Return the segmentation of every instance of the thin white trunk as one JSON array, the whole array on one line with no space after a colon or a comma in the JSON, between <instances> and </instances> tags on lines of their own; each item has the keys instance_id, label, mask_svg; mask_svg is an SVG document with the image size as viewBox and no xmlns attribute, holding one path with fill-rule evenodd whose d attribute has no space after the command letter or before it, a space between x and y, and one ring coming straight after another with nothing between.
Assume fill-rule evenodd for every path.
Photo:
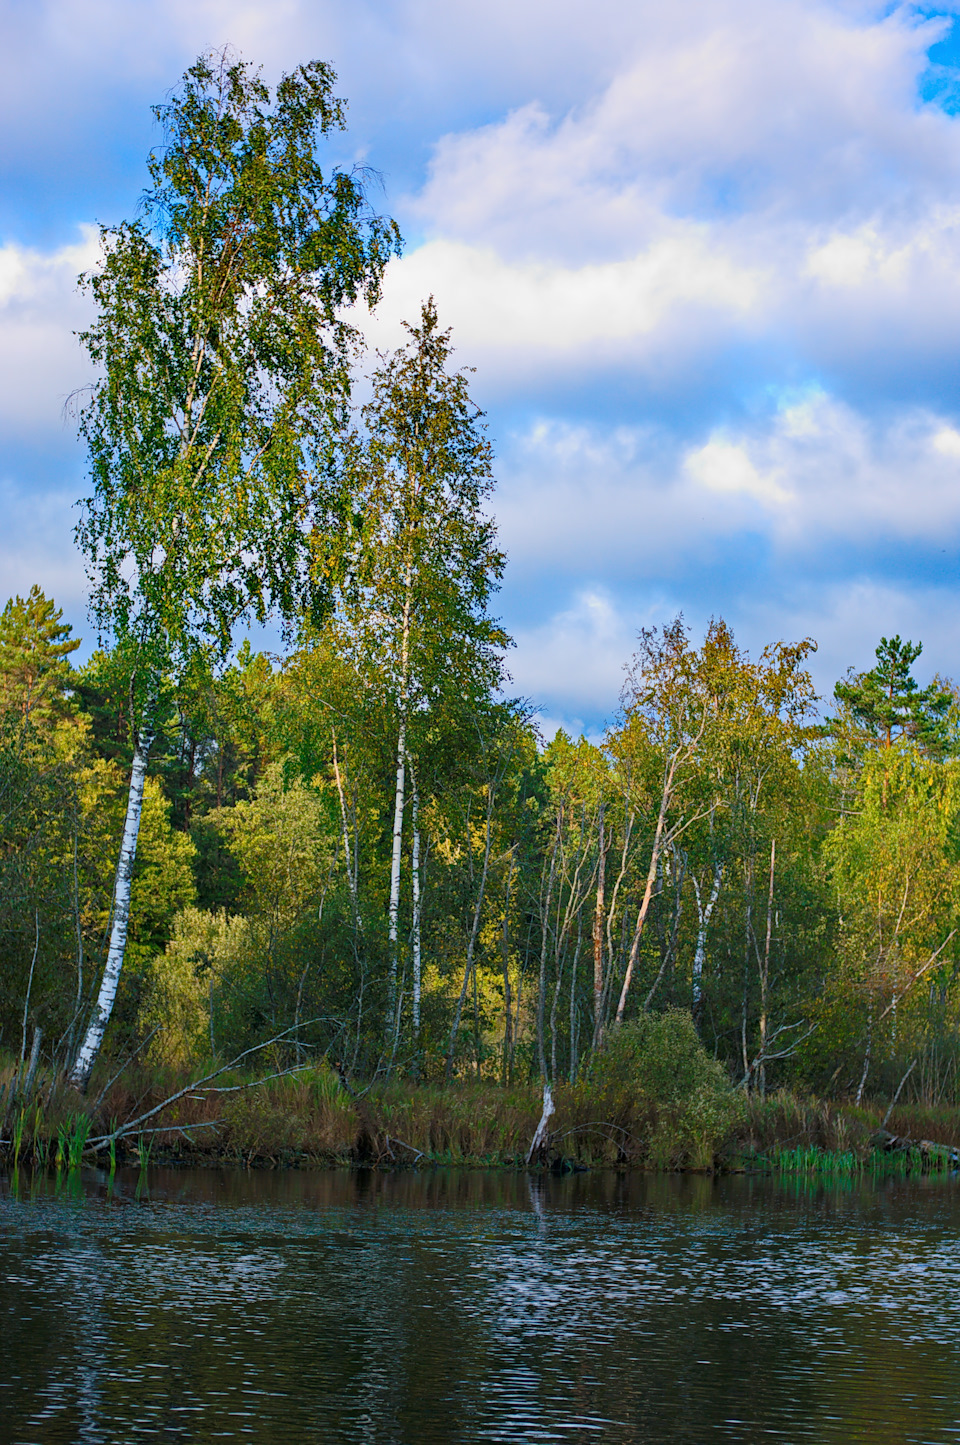
<instances>
[{"instance_id":1,"label":"thin white trunk","mask_svg":"<svg viewBox=\"0 0 960 1445\"><path fill-rule=\"evenodd\" d=\"M479 886L468 943L463 981L455 1010L455 1014L450 1036L445 1066L446 1083L450 1081L463 1007L475 962L475 952L489 866L492 836L492 818L496 793L495 785L491 783L488 789L484 858Z\"/></svg>"},{"instance_id":2,"label":"thin white trunk","mask_svg":"<svg viewBox=\"0 0 960 1445\"><path fill-rule=\"evenodd\" d=\"M693 881L698 913L698 930L692 972L692 994L694 1013L698 1013L702 1004L702 976L705 959L706 943L710 920L719 896L725 866L719 863L714 863L713 882L707 904L703 908L699 886L695 877Z\"/></svg>"},{"instance_id":3,"label":"thin white trunk","mask_svg":"<svg viewBox=\"0 0 960 1445\"><path fill-rule=\"evenodd\" d=\"M125 823L115 882L111 929L107 959L93 1016L71 1071L70 1081L76 1088L85 1089L100 1048L114 1005L125 952L129 923L132 878L142 811L148 754L154 738L153 728L143 728L138 736L133 757Z\"/></svg>"},{"instance_id":4,"label":"thin white trunk","mask_svg":"<svg viewBox=\"0 0 960 1445\"><path fill-rule=\"evenodd\" d=\"M415 771L411 768L412 810L412 883L413 905L412 936L412 1020L415 1045L419 1040L421 989L421 845L419 825L419 798Z\"/></svg>"},{"instance_id":5,"label":"thin white trunk","mask_svg":"<svg viewBox=\"0 0 960 1445\"><path fill-rule=\"evenodd\" d=\"M405 801L406 727L407 722L409 641L412 582L411 570L408 564L405 582L405 596L401 635L401 658L399 707L400 713L397 754L396 786L392 849L390 891L388 916L389 930L389 1011L392 1018L396 998L399 950L399 909L403 814Z\"/></svg>"},{"instance_id":6,"label":"thin white trunk","mask_svg":"<svg viewBox=\"0 0 960 1445\"><path fill-rule=\"evenodd\" d=\"M391 1013L397 985L399 945L399 901L403 814L405 803L405 751L406 729L405 719L401 719L398 740L396 783L389 906L389 952Z\"/></svg>"},{"instance_id":7,"label":"thin white trunk","mask_svg":"<svg viewBox=\"0 0 960 1445\"><path fill-rule=\"evenodd\" d=\"M615 1016L618 1025L622 1021L634 969L638 958L640 943L655 885L661 850L664 845L667 811L672 799L674 777L681 750L677 749L671 757L665 778L643 898L640 906L631 949Z\"/></svg>"},{"instance_id":8,"label":"thin white trunk","mask_svg":"<svg viewBox=\"0 0 960 1445\"><path fill-rule=\"evenodd\" d=\"M344 857L355 922L359 922L358 891L358 881L352 859L348 818L341 772L339 764L336 734L332 731L334 774L340 803Z\"/></svg>"},{"instance_id":9,"label":"thin white trunk","mask_svg":"<svg viewBox=\"0 0 960 1445\"><path fill-rule=\"evenodd\" d=\"M771 845L767 918L766 926L764 958L760 972L760 982L761 1002L759 1028L761 1064L759 1071L759 1084L761 1096L765 1095L766 1085L766 1076L765 1065L762 1061L766 1055L768 1030L768 999L769 967L771 947L775 875L776 841L774 838Z\"/></svg>"}]
</instances>

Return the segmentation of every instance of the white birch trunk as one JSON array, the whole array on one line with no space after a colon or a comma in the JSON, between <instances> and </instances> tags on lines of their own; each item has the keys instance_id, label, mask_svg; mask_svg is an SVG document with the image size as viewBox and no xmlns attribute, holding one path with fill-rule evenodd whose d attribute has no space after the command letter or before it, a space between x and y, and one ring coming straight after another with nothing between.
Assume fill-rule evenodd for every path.
<instances>
[{"instance_id":1,"label":"white birch trunk","mask_svg":"<svg viewBox=\"0 0 960 1445\"><path fill-rule=\"evenodd\" d=\"M389 908L389 974L391 1013L396 994L398 973L399 937L399 904L403 814L405 803L405 759L406 722L403 717L399 725L395 803L393 831Z\"/></svg>"},{"instance_id":2,"label":"white birch trunk","mask_svg":"<svg viewBox=\"0 0 960 1445\"><path fill-rule=\"evenodd\" d=\"M711 917L718 899L724 870L722 864L715 863L711 890L706 906L702 906L699 886L695 877L693 881L698 913L698 930L692 972L692 995L694 1014L698 1013L702 1004L702 977L705 960L706 942Z\"/></svg>"},{"instance_id":3,"label":"white birch trunk","mask_svg":"<svg viewBox=\"0 0 960 1445\"><path fill-rule=\"evenodd\" d=\"M412 883L413 905L412 936L412 1021L415 1045L419 1042L421 987L421 843L419 825L419 798L415 773L411 765L412 813Z\"/></svg>"},{"instance_id":4,"label":"white birch trunk","mask_svg":"<svg viewBox=\"0 0 960 1445\"><path fill-rule=\"evenodd\" d=\"M615 1016L618 1025L622 1022L633 973L638 958L640 943L655 885L660 855L664 840L667 811L672 798L674 776L680 752L679 748L671 758L665 779L643 898L640 907L629 957Z\"/></svg>"},{"instance_id":5,"label":"white birch trunk","mask_svg":"<svg viewBox=\"0 0 960 1445\"><path fill-rule=\"evenodd\" d=\"M345 864L355 923L359 921L358 882L352 862L348 819L343 785L338 756L336 733L332 730L334 772L341 812L342 836Z\"/></svg>"},{"instance_id":6,"label":"white birch trunk","mask_svg":"<svg viewBox=\"0 0 960 1445\"><path fill-rule=\"evenodd\" d=\"M113 1009L125 953L129 923L132 878L142 811L148 754L154 738L153 729L144 727L139 733L134 751L124 829L115 882L108 956L93 1016L71 1071L70 1080L74 1087L85 1091Z\"/></svg>"},{"instance_id":7,"label":"white birch trunk","mask_svg":"<svg viewBox=\"0 0 960 1445\"><path fill-rule=\"evenodd\" d=\"M399 909L403 814L405 803L406 730L408 694L409 639L412 581L411 570L408 564L405 581L405 597L401 631L400 720L398 737L395 806L394 814L388 919L389 929L389 1011L392 1018L396 999L399 953Z\"/></svg>"}]
</instances>

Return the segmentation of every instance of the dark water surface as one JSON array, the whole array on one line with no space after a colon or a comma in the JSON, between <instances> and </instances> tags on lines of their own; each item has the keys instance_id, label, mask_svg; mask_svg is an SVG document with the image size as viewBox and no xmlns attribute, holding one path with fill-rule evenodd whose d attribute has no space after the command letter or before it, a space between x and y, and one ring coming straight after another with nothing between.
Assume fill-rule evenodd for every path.
<instances>
[{"instance_id":1,"label":"dark water surface","mask_svg":"<svg viewBox=\"0 0 960 1445\"><path fill-rule=\"evenodd\" d=\"M57 1193L53 1181L0 1181L0 1440L23 1445L151 1440L297 1442L587 1442L814 1441L937 1442L960 1438L960 1186L953 1180L828 1189L765 1180L593 1175L541 1180L498 1173L441 1172L405 1175L156 1171L137 1195L137 1175L87 1175Z\"/></svg>"}]
</instances>

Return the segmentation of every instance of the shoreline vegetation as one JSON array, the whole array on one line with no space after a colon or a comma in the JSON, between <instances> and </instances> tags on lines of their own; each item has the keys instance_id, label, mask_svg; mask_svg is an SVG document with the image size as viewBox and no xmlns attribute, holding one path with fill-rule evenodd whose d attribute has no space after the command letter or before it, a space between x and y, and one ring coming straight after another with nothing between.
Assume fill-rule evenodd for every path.
<instances>
[{"instance_id":1,"label":"shoreline vegetation","mask_svg":"<svg viewBox=\"0 0 960 1445\"><path fill-rule=\"evenodd\" d=\"M0 1168L59 1173L94 1164L111 1169L132 1164L274 1168L506 1168L565 1173L607 1168L667 1172L788 1174L833 1179L951 1173L960 1167L960 1108L831 1101L780 1091L764 1097L731 1091L721 1104L700 1089L681 1099L654 1101L638 1090L592 1080L552 1087L553 1112L541 1148L531 1151L544 1103L536 1083L506 1086L490 1081L457 1081L453 1086L397 1080L356 1092L329 1066L311 1064L263 1075L232 1068L217 1075L216 1086L193 1087L181 1070L133 1066L95 1095L83 1099L56 1077L38 1073L29 1094L16 1096L16 1066L0 1067L0 1115L6 1114L0 1145Z\"/></svg>"},{"instance_id":2,"label":"shoreline vegetation","mask_svg":"<svg viewBox=\"0 0 960 1445\"><path fill-rule=\"evenodd\" d=\"M344 114L330 66L310 61L269 89L257 70L226 52L201 57L155 114L164 134L136 220L103 232L100 260L84 279L93 318L82 338L95 380L74 398L90 471L76 536L85 558L98 650L74 667L79 640L39 583L0 611L0 1147L8 1161L67 1167L131 1153L268 1163L471 1164L709 1170L768 1166L814 1174L954 1167L960 1104L960 691L948 677L915 678L921 643L881 636L872 668L848 671L823 700L810 670L814 638L773 639L751 656L721 616L695 634L682 615L641 629L602 737L543 736L531 701L510 695L509 636L493 609L507 563L497 538L493 444L431 295L394 351L374 357L343 310L362 297L373 305L400 232L372 208L359 172L332 171L323 158ZM271 617L281 625L282 653L256 652L243 633Z\"/></svg>"}]
</instances>

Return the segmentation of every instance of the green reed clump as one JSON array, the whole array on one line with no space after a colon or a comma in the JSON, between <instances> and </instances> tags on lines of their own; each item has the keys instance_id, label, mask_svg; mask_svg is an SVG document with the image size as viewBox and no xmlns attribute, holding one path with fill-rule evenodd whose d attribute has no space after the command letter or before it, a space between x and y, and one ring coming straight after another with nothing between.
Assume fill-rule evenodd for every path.
<instances>
[{"instance_id":1,"label":"green reed clump","mask_svg":"<svg viewBox=\"0 0 960 1445\"><path fill-rule=\"evenodd\" d=\"M55 1159L55 1164L58 1171L66 1167L70 1172L80 1168L86 1144L91 1132L93 1121L88 1114L77 1111L70 1114L59 1123L56 1135L57 1141Z\"/></svg>"},{"instance_id":2,"label":"green reed clump","mask_svg":"<svg viewBox=\"0 0 960 1445\"><path fill-rule=\"evenodd\" d=\"M791 1148L775 1148L766 1159L758 1158L757 1163L766 1164L774 1173L823 1178L849 1178L867 1175L873 1178L893 1178L924 1174L945 1174L953 1168L950 1150L937 1148L881 1149L873 1148L863 1152L829 1150L810 1145Z\"/></svg>"},{"instance_id":3,"label":"green reed clump","mask_svg":"<svg viewBox=\"0 0 960 1445\"><path fill-rule=\"evenodd\" d=\"M771 1165L776 1172L785 1173L826 1175L848 1177L862 1172L864 1165L863 1157L852 1151L841 1152L822 1149L817 1146L802 1146L796 1148L775 1150L771 1157Z\"/></svg>"}]
</instances>

